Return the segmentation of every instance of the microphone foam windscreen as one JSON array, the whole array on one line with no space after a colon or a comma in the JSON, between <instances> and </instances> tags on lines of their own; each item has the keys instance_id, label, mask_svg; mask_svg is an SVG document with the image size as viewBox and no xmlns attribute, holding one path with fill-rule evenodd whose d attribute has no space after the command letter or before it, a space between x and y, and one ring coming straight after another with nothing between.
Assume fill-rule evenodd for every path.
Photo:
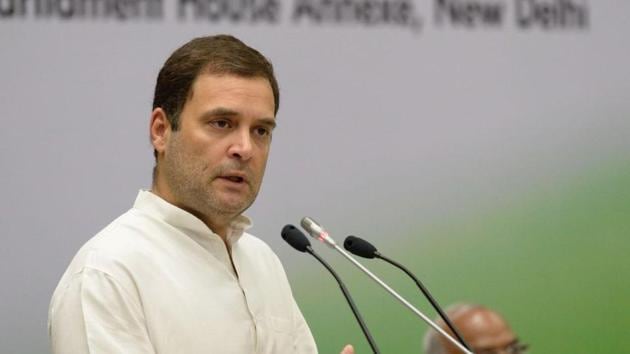
<instances>
[{"instance_id":1,"label":"microphone foam windscreen","mask_svg":"<svg viewBox=\"0 0 630 354\"><path fill-rule=\"evenodd\" d=\"M304 234L298 229L293 225L289 224L284 226L281 232L282 238L294 248L301 252L306 252L308 247L310 246L310 242Z\"/></svg>"},{"instance_id":2,"label":"microphone foam windscreen","mask_svg":"<svg viewBox=\"0 0 630 354\"><path fill-rule=\"evenodd\" d=\"M344 248L348 251L352 253L357 256L367 258L374 258L377 250L372 244L360 238L353 236L348 236L344 242Z\"/></svg>"}]
</instances>

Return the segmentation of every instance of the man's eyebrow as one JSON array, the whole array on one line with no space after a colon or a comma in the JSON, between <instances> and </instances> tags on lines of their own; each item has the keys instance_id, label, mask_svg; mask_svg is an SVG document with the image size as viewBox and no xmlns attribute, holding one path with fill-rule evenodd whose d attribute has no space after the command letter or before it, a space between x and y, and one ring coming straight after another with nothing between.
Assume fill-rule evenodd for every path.
<instances>
[{"instance_id":1,"label":"man's eyebrow","mask_svg":"<svg viewBox=\"0 0 630 354\"><path fill-rule=\"evenodd\" d=\"M218 107L203 113L203 117L207 117L226 116L234 116L239 114L235 111L227 108L222 107Z\"/></svg>"},{"instance_id":2,"label":"man's eyebrow","mask_svg":"<svg viewBox=\"0 0 630 354\"><path fill-rule=\"evenodd\" d=\"M225 117L229 117L238 116L239 114L238 112L228 108L222 107L218 107L213 109L202 114L202 118ZM276 128L277 124L275 119L271 118L263 118L255 120L259 124L265 125L271 128L272 130Z\"/></svg>"},{"instance_id":3,"label":"man's eyebrow","mask_svg":"<svg viewBox=\"0 0 630 354\"><path fill-rule=\"evenodd\" d=\"M268 126L272 130L276 128L277 124L275 120L276 119L268 118L265 118L257 120L258 123Z\"/></svg>"}]
</instances>

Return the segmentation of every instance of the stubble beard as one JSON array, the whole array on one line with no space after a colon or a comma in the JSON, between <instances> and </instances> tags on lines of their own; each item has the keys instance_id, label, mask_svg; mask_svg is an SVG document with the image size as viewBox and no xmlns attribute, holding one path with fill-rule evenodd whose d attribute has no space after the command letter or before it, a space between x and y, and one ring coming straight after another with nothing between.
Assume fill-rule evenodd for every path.
<instances>
[{"instance_id":1,"label":"stubble beard","mask_svg":"<svg viewBox=\"0 0 630 354\"><path fill-rule=\"evenodd\" d=\"M211 166L206 162L197 157L187 154L181 146L179 137L173 136L168 156L165 157L162 171L172 193L180 207L192 213L203 220L211 220L229 222L251 206L257 195L258 189L252 180L253 175L249 169L244 167L236 160L223 165ZM236 202L229 196L222 197L212 184L224 171L242 170L248 175L248 192Z\"/></svg>"}]
</instances>

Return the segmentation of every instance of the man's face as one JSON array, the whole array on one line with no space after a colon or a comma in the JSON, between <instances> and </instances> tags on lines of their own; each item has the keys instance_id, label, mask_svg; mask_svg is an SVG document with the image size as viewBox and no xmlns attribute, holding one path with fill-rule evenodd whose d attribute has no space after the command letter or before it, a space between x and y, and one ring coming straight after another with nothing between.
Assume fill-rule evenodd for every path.
<instances>
[{"instance_id":1,"label":"man's face","mask_svg":"<svg viewBox=\"0 0 630 354\"><path fill-rule=\"evenodd\" d=\"M261 185L270 147L272 131L275 125L275 102L270 84L263 78L245 78L229 75L202 74L193 82L192 93L181 112L178 131L169 130L166 136L158 177L166 183L169 201L205 220L216 218L230 218L238 215L250 206L256 197Z\"/></svg>"}]
</instances>

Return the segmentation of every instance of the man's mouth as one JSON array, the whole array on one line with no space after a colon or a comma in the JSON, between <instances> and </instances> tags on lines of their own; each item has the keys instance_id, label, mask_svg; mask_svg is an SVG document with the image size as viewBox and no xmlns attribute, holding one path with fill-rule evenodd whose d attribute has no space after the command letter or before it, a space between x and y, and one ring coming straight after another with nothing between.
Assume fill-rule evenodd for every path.
<instances>
[{"instance_id":1,"label":"man's mouth","mask_svg":"<svg viewBox=\"0 0 630 354\"><path fill-rule=\"evenodd\" d=\"M237 172L233 172L235 173L227 173L220 176L219 177L219 178L230 181L230 182L239 183L246 183L247 181L246 175L243 173Z\"/></svg>"},{"instance_id":2,"label":"man's mouth","mask_svg":"<svg viewBox=\"0 0 630 354\"><path fill-rule=\"evenodd\" d=\"M223 178L227 179L233 182L240 183L244 182L244 178L239 176L225 176L221 178Z\"/></svg>"}]
</instances>

